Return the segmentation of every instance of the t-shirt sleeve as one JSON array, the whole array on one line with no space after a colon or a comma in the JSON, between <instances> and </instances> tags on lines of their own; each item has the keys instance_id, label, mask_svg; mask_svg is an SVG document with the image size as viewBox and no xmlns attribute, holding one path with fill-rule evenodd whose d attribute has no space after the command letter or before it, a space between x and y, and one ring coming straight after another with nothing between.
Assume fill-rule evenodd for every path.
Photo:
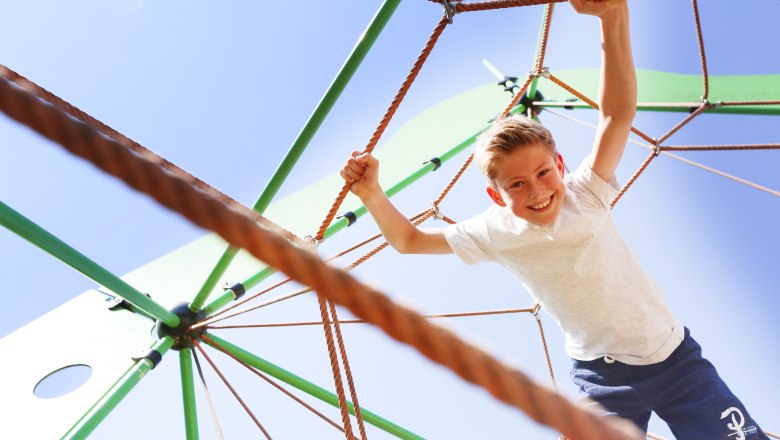
<instances>
[{"instance_id":1,"label":"t-shirt sleeve","mask_svg":"<svg viewBox=\"0 0 780 440\"><path fill-rule=\"evenodd\" d=\"M475 264L486 261L492 260L488 245L488 240L486 219L484 213L482 214L452 225L447 226L444 230L445 238L455 254L463 261L468 264Z\"/></svg>"},{"instance_id":2,"label":"t-shirt sleeve","mask_svg":"<svg viewBox=\"0 0 780 440\"><path fill-rule=\"evenodd\" d=\"M620 187L614 174L609 182L604 181L599 175L592 170L586 157L576 171L569 176L570 180L569 185L571 189L578 195L578 199L584 204L593 207L602 209L609 208L612 200L619 192Z\"/></svg>"}]
</instances>

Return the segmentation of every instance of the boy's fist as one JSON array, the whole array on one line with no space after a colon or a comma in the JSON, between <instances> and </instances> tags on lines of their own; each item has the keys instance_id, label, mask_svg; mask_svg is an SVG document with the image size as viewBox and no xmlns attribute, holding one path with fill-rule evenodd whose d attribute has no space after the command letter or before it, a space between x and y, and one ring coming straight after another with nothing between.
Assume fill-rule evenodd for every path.
<instances>
[{"instance_id":1,"label":"boy's fist","mask_svg":"<svg viewBox=\"0 0 780 440\"><path fill-rule=\"evenodd\" d=\"M627 0L569 0L570 3L575 10L580 14L591 15L601 17L609 11L617 6L622 5L627 3Z\"/></svg>"},{"instance_id":2,"label":"boy's fist","mask_svg":"<svg viewBox=\"0 0 780 440\"><path fill-rule=\"evenodd\" d=\"M368 153L362 153L357 151L352 153L345 166L340 172L341 177L347 182L352 184L350 191L361 199L364 197L369 196L376 191L381 191L378 181L378 172L379 164L378 160Z\"/></svg>"}]
</instances>

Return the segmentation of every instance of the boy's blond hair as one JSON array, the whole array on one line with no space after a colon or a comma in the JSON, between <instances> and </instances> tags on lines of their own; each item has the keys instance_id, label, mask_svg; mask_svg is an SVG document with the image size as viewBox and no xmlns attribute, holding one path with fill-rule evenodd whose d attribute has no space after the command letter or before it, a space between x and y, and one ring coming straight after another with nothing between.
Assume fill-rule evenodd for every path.
<instances>
[{"instance_id":1,"label":"boy's blond hair","mask_svg":"<svg viewBox=\"0 0 780 440\"><path fill-rule=\"evenodd\" d=\"M497 119L477 140L474 154L478 165L491 186L495 187L496 169L496 162L502 157L508 155L517 149L526 145L540 143L548 149L551 155L555 157L557 152L552 135L543 125L524 116L517 115Z\"/></svg>"}]
</instances>

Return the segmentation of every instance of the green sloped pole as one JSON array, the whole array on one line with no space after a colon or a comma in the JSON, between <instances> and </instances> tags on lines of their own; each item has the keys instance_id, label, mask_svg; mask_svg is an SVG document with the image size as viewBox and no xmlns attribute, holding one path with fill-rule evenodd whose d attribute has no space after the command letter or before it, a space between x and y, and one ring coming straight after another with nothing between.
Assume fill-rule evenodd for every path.
<instances>
[{"instance_id":1,"label":"green sloped pole","mask_svg":"<svg viewBox=\"0 0 780 440\"><path fill-rule=\"evenodd\" d=\"M90 434L154 366L151 360L147 358L142 358L135 362L119 379L87 412L62 438L62 440L77 440L86 439ZM169 335L153 343L151 349L156 351L163 357L172 346L174 341Z\"/></svg>"},{"instance_id":2,"label":"green sloped pole","mask_svg":"<svg viewBox=\"0 0 780 440\"><path fill-rule=\"evenodd\" d=\"M226 341L212 334L208 334L208 338L214 341L219 347L207 342L216 349L221 348L228 352L247 364L312 396L335 407L339 407L338 396L256 355ZM418 440L424 438L383 418L361 406L361 414L365 422L369 423L401 439L411 439ZM352 402L347 402L349 412L354 415L354 408Z\"/></svg>"},{"instance_id":3,"label":"green sloped pole","mask_svg":"<svg viewBox=\"0 0 780 440\"><path fill-rule=\"evenodd\" d=\"M272 200L331 109L400 3L400 0L385 0L358 41L351 53L290 148L253 207L258 213L263 213ZM221 257L189 307L194 311L200 310L221 277L238 252L235 248L229 247Z\"/></svg>"},{"instance_id":4,"label":"green sloped pole","mask_svg":"<svg viewBox=\"0 0 780 440\"><path fill-rule=\"evenodd\" d=\"M65 243L4 203L0 202L0 224L25 239L97 282L109 289L149 315L160 320L173 329L179 325L179 317L168 311L151 299L131 286L121 279Z\"/></svg>"},{"instance_id":5,"label":"green sloped pole","mask_svg":"<svg viewBox=\"0 0 780 440\"><path fill-rule=\"evenodd\" d=\"M384 193L389 197L391 197L414 183L426 174L434 171L435 165L432 163L428 163L404 179L388 189ZM488 127L486 126L454 147L438 157L442 163L446 162L475 142L475 141ZM235 293L228 288L225 292L210 303L203 310L207 316L212 314L236 298ZM252 288L277 271L273 268L267 266L263 270L241 283L246 291ZM348 226L348 220L343 218L332 223L325 233L323 237L328 238ZM368 212L364 205L353 211L357 219L361 217ZM512 114L525 113L525 108L521 103L510 112Z\"/></svg>"},{"instance_id":6,"label":"green sloped pole","mask_svg":"<svg viewBox=\"0 0 780 440\"><path fill-rule=\"evenodd\" d=\"M181 375L182 391L186 439L189 440L199 440L198 423L194 385L194 375L193 370L191 348L182 348L179 352L180 371Z\"/></svg>"}]
</instances>

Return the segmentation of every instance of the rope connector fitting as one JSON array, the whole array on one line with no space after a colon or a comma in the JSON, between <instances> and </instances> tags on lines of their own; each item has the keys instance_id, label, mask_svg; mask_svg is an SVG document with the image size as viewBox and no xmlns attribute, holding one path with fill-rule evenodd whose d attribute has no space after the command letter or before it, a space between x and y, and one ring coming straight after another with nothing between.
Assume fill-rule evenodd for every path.
<instances>
[{"instance_id":1,"label":"rope connector fitting","mask_svg":"<svg viewBox=\"0 0 780 440\"><path fill-rule=\"evenodd\" d=\"M549 79L550 75L550 72L548 67L543 67L541 70L537 71L533 71L529 72L529 77L534 78L539 78L541 77Z\"/></svg>"},{"instance_id":2,"label":"rope connector fitting","mask_svg":"<svg viewBox=\"0 0 780 440\"><path fill-rule=\"evenodd\" d=\"M439 207L435 201L433 203L432 201L432 206L431 210L433 215L432 215L435 220L443 220L445 215L441 214Z\"/></svg>"},{"instance_id":3,"label":"rope connector fitting","mask_svg":"<svg viewBox=\"0 0 780 440\"><path fill-rule=\"evenodd\" d=\"M308 235L303 238L304 243L312 247L316 247L320 244L322 240L319 240L315 238L315 237L311 235Z\"/></svg>"},{"instance_id":4,"label":"rope connector fitting","mask_svg":"<svg viewBox=\"0 0 780 440\"><path fill-rule=\"evenodd\" d=\"M531 309L531 311L530 313L538 320L540 319L539 314L541 307L540 303L534 303Z\"/></svg>"},{"instance_id":5,"label":"rope connector fitting","mask_svg":"<svg viewBox=\"0 0 780 440\"><path fill-rule=\"evenodd\" d=\"M454 15L457 13L456 6L462 2L460 0L454 1L440 0L439 2L442 7L447 18L448 24L452 24Z\"/></svg>"},{"instance_id":6,"label":"rope connector fitting","mask_svg":"<svg viewBox=\"0 0 780 440\"><path fill-rule=\"evenodd\" d=\"M433 163L434 167L432 171L436 171L441 167L442 163L441 159L438 158L438 157L434 157L429 160L422 163L425 165L429 163Z\"/></svg>"},{"instance_id":7,"label":"rope connector fitting","mask_svg":"<svg viewBox=\"0 0 780 440\"><path fill-rule=\"evenodd\" d=\"M654 137L652 138L653 142L652 146L654 155L656 157L660 155L661 153L661 147L659 143L657 138Z\"/></svg>"},{"instance_id":8,"label":"rope connector fitting","mask_svg":"<svg viewBox=\"0 0 780 440\"><path fill-rule=\"evenodd\" d=\"M336 217L337 219L346 218L347 220L347 226L351 226L352 225L357 221L357 217L355 213L351 211L349 211L345 213Z\"/></svg>"}]
</instances>

